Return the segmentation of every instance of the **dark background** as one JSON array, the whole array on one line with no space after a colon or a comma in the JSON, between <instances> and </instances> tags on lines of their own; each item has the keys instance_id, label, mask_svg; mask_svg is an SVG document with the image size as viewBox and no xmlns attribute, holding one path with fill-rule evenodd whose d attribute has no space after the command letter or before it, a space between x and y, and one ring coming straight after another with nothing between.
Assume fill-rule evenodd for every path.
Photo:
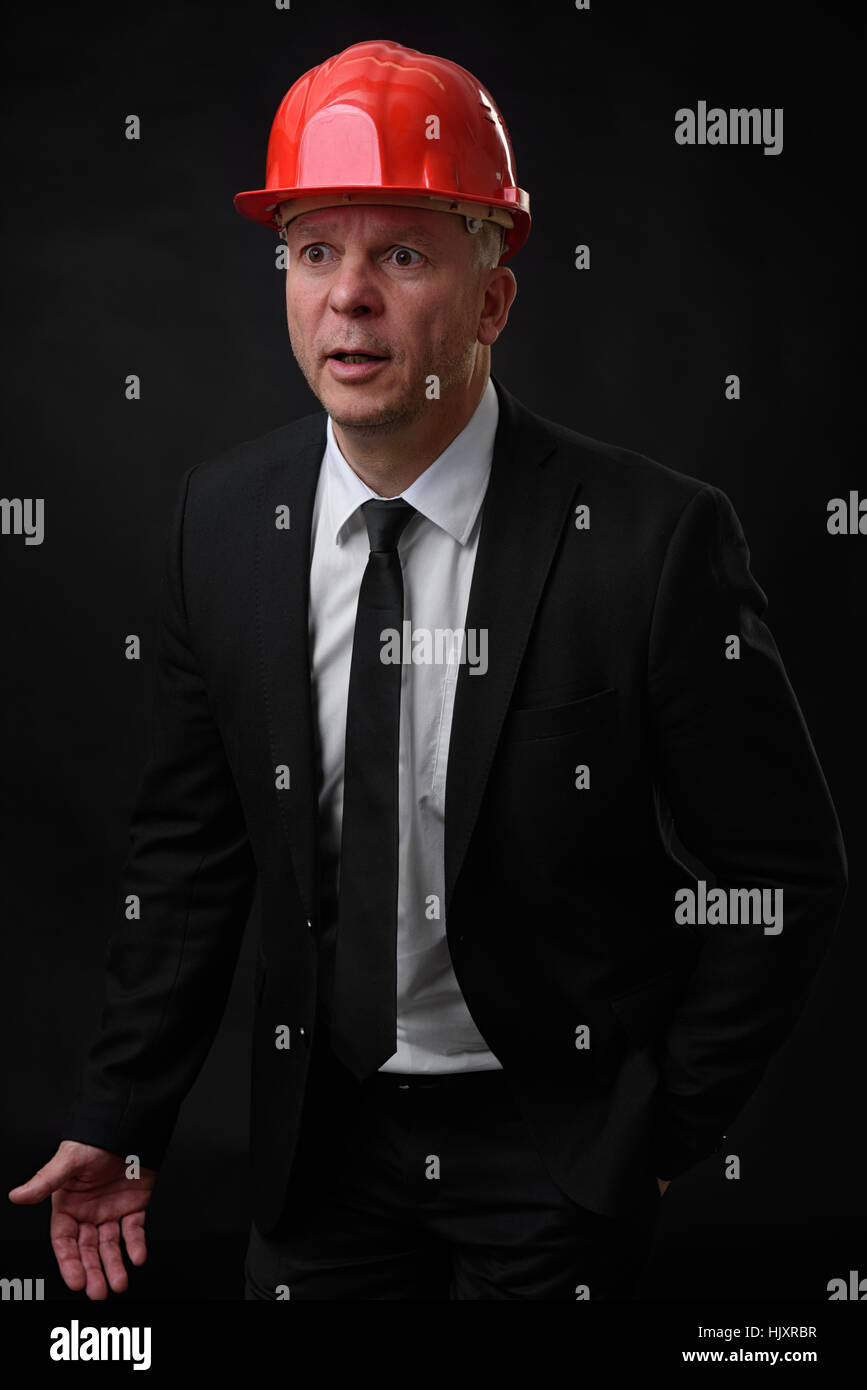
<instances>
[{"instance_id":1,"label":"dark background","mask_svg":"<svg viewBox=\"0 0 867 1390\"><path fill-rule=\"evenodd\" d=\"M643 453L724 489L741 517L771 626L802 707L844 828L852 880L844 919L798 1029L729 1133L743 1176L728 1182L716 1156L672 1183L641 1292L646 1299L826 1297L827 1280L866 1268L864 1088L863 671L867 536L828 536L827 500L867 486L862 439L862 124L863 32L849 5L780 3L574 5L355 5L296 0L289 12L247 2L117 6L110 12L44 4L7 22L3 114L5 341L2 495L45 498L45 543L0 536L5 575L3 633L3 1192L25 1180L53 1154L81 1058L99 1017L102 963L127 843L126 826L148 748L161 542L180 475L193 463L320 408L290 355L276 235L233 211L234 193L262 186L269 126L284 92L310 67L362 39L386 38L461 62L488 88L505 118L534 219L529 241L510 263L520 287L505 331L492 354L492 371L532 410L587 434ZM233 994L218 1040L185 1107L148 1216L150 1256L125 1298L240 1298L247 1225L246 1162L252 934L248 931ZM757 147L678 147L673 113L702 99L719 106L784 107L784 151L774 158ZM62 1285L47 1238L49 1206L17 1207L0 1204L1 1275L46 1278L46 1297L85 1300ZM141 634L142 661L124 659L126 634ZM577 243L590 243L591 271L573 269ZM142 376L142 400L124 399L126 374ZM742 400L725 400L724 377L740 375ZM141 116L142 140L125 140L127 114Z\"/></svg>"}]
</instances>

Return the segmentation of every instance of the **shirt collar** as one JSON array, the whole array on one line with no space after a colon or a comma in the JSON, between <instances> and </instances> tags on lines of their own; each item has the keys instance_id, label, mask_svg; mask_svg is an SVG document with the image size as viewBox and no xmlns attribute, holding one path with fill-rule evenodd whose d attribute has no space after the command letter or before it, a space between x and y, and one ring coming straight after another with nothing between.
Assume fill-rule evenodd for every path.
<instances>
[{"instance_id":1,"label":"shirt collar","mask_svg":"<svg viewBox=\"0 0 867 1390\"><path fill-rule=\"evenodd\" d=\"M462 545L468 540L486 491L492 460L499 410L497 395L490 375L478 406L465 427L438 457L400 496ZM353 525L364 525L358 510L367 499L379 497L354 471L343 456L334 436L331 415L327 416L324 466L326 481L327 532L340 545L351 534Z\"/></svg>"}]
</instances>

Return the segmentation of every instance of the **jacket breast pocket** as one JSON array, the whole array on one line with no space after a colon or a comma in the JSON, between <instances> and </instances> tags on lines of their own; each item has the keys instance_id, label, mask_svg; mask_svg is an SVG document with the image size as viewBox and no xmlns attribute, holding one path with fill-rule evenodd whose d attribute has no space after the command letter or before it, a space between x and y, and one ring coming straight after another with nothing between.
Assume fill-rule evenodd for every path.
<instances>
[{"instance_id":1,"label":"jacket breast pocket","mask_svg":"<svg viewBox=\"0 0 867 1390\"><path fill-rule=\"evenodd\" d=\"M563 703L510 709L503 727L503 738L518 742L556 738L582 731L590 725L610 718L615 710L617 692L616 688L607 688L590 695Z\"/></svg>"}]
</instances>

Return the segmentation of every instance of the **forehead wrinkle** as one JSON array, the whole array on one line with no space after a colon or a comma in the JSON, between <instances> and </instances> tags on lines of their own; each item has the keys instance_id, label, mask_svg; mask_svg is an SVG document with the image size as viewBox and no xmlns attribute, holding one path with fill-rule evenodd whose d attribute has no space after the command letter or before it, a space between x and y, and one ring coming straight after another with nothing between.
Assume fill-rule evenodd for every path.
<instances>
[{"instance_id":1,"label":"forehead wrinkle","mask_svg":"<svg viewBox=\"0 0 867 1390\"><path fill-rule=\"evenodd\" d=\"M383 243L408 238L420 241L432 247L436 244L430 234L423 228L417 225L404 225L395 229L391 229L383 235ZM315 235L317 232L327 234L337 229L338 223L333 219L314 219L307 217L301 217L291 223L290 227L303 235Z\"/></svg>"}]
</instances>

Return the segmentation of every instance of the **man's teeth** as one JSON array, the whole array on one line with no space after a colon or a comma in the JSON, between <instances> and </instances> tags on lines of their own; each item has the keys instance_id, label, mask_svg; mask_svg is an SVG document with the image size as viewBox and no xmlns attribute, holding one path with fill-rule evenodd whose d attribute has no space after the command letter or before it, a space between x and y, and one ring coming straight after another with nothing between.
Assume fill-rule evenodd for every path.
<instances>
[{"instance_id":1,"label":"man's teeth","mask_svg":"<svg viewBox=\"0 0 867 1390\"><path fill-rule=\"evenodd\" d=\"M336 355L339 360L348 363L359 363L371 360L379 360L372 355L359 353L353 354L346 354L340 353Z\"/></svg>"}]
</instances>

